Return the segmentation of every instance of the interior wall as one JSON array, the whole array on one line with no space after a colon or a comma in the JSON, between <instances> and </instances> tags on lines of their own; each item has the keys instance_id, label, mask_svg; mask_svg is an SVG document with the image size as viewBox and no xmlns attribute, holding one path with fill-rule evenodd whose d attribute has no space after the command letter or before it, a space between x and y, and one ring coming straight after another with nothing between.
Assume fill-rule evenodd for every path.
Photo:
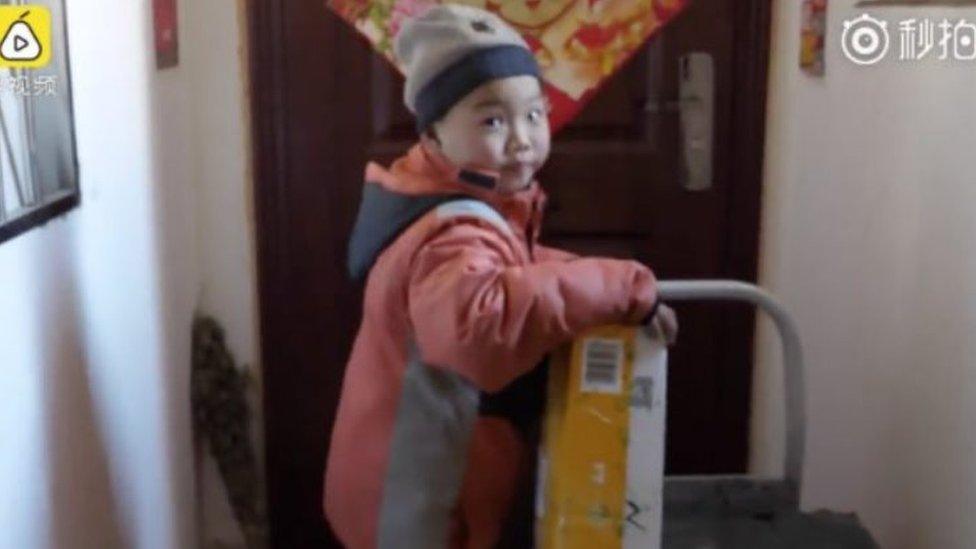
<instances>
[{"instance_id":1,"label":"interior wall","mask_svg":"<svg viewBox=\"0 0 976 549\"><path fill-rule=\"evenodd\" d=\"M154 100L151 61L150 2L68 1L66 5L81 199L79 208L0 245L0 358L5 381L17 388L16 397L3 399L0 427L3 431L0 547L161 548L193 547L191 460L184 452L189 443L188 396L184 386L188 372L187 308L193 297L187 281L194 278L186 253L164 254L161 243L184 237L168 218L165 203L180 189L179 176L166 176L158 163L172 136L153 137Z\"/></svg>"},{"instance_id":2,"label":"interior wall","mask_svg":"<svg viewBox=\"0 0 976 549\"><path fill-rule=\"evenodd\" d=\"M807 354L808 435L803 507L857 511L885 549L966 548L976 546L976 524L970 518L976 505L976 433L970 425L976 411L976 340L969 335L976 329L976 162L971 152L976 113L971 91L976 87L976 63L947 60L897 61L898 22L909 17L976 21L976 8L919 7L875 8L871 13L890 22L894 52L877 66L857 66L844 57L839 43L844 21L862 14L853 0L835 0L830 3L826 53L827 73L822 79L806 75L798 68L800 2L779 0L775 4L768 113L761 249L761 283L780 297L796 317ZM757 473L780 474L783 450L782 381L778 347L771 325L763 320L758 340L751 467Z\"/></svg>"}]
</instances>

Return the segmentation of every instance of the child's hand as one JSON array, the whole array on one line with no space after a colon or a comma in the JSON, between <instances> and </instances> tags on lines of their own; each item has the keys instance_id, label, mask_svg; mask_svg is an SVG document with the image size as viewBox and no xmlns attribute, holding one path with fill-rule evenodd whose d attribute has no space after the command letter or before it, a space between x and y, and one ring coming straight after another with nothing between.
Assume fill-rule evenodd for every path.
<instances>
[{"instance_id":1,"label":"child's hand","mask_svg":"<svg viewBox=\"0 0 976 549\"><path fill-rule=\"evenodd\" d=\"M676 342L678 331L678 323L677 316L674 310L665 304L660 303L655 314L649 321L644 324L644 328L650 336L655 336L660 335L669 347Z\"/></svg>"}]
</instances>

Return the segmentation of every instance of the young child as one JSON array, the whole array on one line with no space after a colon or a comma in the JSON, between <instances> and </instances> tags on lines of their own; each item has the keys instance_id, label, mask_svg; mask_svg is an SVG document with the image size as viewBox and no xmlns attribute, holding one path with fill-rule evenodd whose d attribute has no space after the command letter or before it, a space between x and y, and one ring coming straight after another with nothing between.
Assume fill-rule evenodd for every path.
<instances>
[{"instance_id":1,"label":"young child","mask_svg":"<svg viewBox=\"0 0 976 549\"><path fill-rule=\"evenodd\" d=\"M615 323L656 322L671 340L677 328L672 310L657 306L654 275L637 262L579 257L537 243L545 198L533 176L549 156L550 138L547 111L535 59L522 38L495 15L466 5L439 5L405 24L395 42L395 53L406 68L405 103L415 115L421 140L387 169L371 162L366 168L363 198L348 252L352 275L366 278L363 317L345 375L325 476L325 513L338 538L349 548L389 548L494 547L511 504L526 444L498 396L517 379L533 370L548 352L590 327Z\"/></svg>"}]
</instances>

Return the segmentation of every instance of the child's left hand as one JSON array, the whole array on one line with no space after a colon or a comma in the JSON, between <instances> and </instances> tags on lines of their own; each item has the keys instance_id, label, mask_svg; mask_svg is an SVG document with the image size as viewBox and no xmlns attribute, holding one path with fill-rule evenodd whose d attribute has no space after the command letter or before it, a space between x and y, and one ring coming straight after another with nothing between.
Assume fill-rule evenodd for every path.
<instances>
[{"instance_id":1,"label":"child's left hand","mask_svg":"<svg viewBox=\"0 0 976 549\"><path fill-rule=\"evenodd\" d=\"M677 316L674 310L665 304L660 303L656 312L652 318L644 325L644 329L652 336L660 335L669 347L676 342L678 331L678 323Z\"/></svg>"}]
</instances>

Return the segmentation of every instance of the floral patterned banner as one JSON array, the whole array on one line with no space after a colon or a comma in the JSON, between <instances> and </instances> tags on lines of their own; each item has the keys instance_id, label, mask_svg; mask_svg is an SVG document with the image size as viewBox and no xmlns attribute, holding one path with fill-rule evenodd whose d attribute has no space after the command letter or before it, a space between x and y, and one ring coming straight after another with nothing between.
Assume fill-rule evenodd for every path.
<instances>
[{"instance_id":1,"label":"floral patterned banner","mask_svg":"<svg viewBox=\"0 0 976 549\"><path fill-rule=\"evenodd\" d=\"M554 132L572 119L608 78L655 33L683 9L691 0L449 0L444 2L471 5L496 13L522 34L534 52L542 70L547 94L553 106L550 121ZM404 20L422 12L430 6L441 2L437 0L326 0L328 7L357 29L376 49L396 66L392 53L392 43Z\"/></svg>"}]
</instances>

